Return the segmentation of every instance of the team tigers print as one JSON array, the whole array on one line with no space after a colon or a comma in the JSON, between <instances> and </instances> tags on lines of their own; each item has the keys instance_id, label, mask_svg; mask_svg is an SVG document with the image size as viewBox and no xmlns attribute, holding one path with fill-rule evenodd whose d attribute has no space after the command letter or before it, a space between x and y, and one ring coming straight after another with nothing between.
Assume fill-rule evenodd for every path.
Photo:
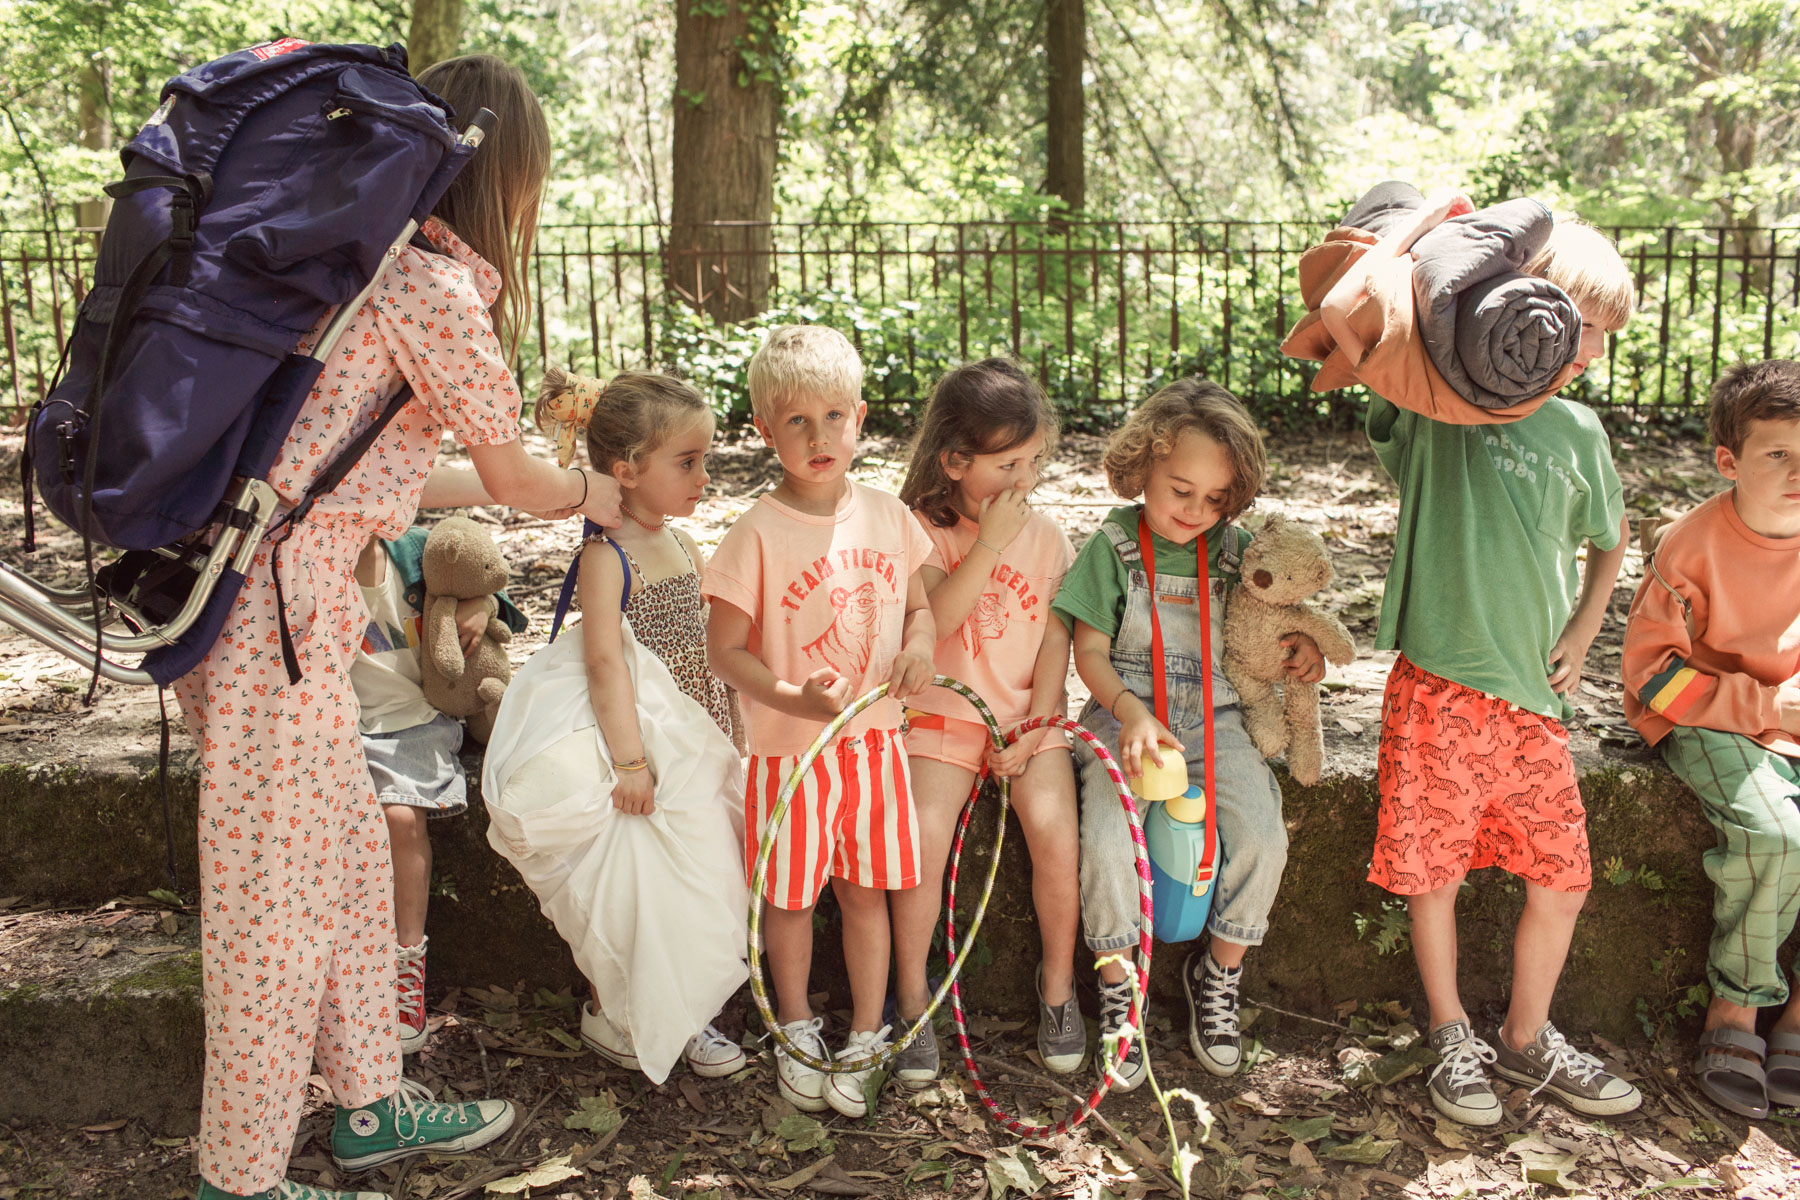
<instances>
[{"instance_id":1,"label":"team tigers print","mask_svg":"<svg viewBox=\"0 0 1800 1200\"><path fill-rule=\"evenodd\" d=\"M765 494L729 531L708 565L702 589L710 599L739 606L757 627L750 649L781 679L798 684L823 668L852 681L855 696L886 682L901 647L909 582L930 553L930 544L909 513L892 495L852 483L844 502L832 516L807 515ZM801 753L823 726L743 700L750 752L761 756L786 756ZM885 700L865 711L844 732L848 737L870 729L897 730L902 720L899 705Z\"/></svg>"},{"instance_id":2,"label":"team tigers print","mask_svg":"<svg viewBox=\"0 0 1800 1200\"><path fill-rule=\"evenodd\" d=\"M1057 620L1049 607L1075 554L1063 530L1041 514L1035 514L988 570L987 582L968 617L955 629L940 628L934 662L939 672L965 681L990 704L1003 726L1023 719L1030 710L1032 674L1047 629ZM966 517L948 529L921 523L933 549L927 567L949 574L958 569L974 547L980 526ZM913 708L963 722L974 719L974 712L961 697L933 688L908 702Z\"/></svg>"}]
</instances>

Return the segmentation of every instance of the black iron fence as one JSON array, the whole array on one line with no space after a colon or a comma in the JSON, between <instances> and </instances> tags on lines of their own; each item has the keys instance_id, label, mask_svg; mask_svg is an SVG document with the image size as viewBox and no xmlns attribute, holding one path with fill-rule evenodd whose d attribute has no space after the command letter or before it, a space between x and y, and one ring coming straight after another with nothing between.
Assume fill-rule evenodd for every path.
<instances>
[{"instance_id":1,"label":"black iron fence","mask_svg":"<svg viewBox=\"0 0 1800 1200\"><path fill-rule=\"evenodd\" d=\"M677 367L706 389L723 411L744 406L744 365L768 324L797 320L830 322L854 338L870 368L868 395L873 403L905 406L919 399L943 368L971 357L1007 352L1032 365L1052 395L1070 412L1103 421L1168 378L1198 372L1220 380L1274 422L1320 415L1335 401L1308 393L1311 366L1281 357L1278 342L1301 312L1295 270L1298 256L1324 232L1323 222L986 222L795 224L711 227L704 238L670 239L667 228L647 225L545 227L532 266L535 320L517 367L528 386L547 362L602 375L628 367ZM1699 404L1721 366L1747 358L1800 355L1800 227L1741 228L1693 225L1610 229L1637 278L1639 315L1576 385L1578 399L1627 409ZM4 357L0 359L0 420L18 421L51 379L84 291L98 240L93 232L0 231L0 307L4 314ZM759 310L748 322L724 323L707 314ZM672 252L671 244L707 247Z\"/></svg>"}]
</instances>

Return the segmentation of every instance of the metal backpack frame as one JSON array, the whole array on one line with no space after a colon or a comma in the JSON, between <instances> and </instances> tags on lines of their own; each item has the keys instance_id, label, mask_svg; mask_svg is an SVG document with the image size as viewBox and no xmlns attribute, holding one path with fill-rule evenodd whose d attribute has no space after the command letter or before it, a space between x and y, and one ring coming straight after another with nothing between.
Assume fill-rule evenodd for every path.
<instances>
[{"instance_id":1,"label":"metal backpack frame","mask_svg":"<svg viewBox=\"0 0 1800 1200\"><path fill-rule=\"evenodd\" d=\"M0 561L0 618L39 642L93 669L97 677L124 684L151 685L159 683L145 668L118 662L118 656L144 655L172 645L194 626L223 583L236 590L250 570L259 547L270 532L289 532L303 520L317 498L330 492L411 398L411 385L405 385L384 404L382 414L327 467L295 506L284 509L276 491L264 480L237 477L221 502L211 525L199 535L154 550L125 552L159 558L167 571L138 571L135 583L116 594L107 586L105 570L92 574L90 587L56 588ZM358 294L340 306L306 358L323 363L335 349L352 319L373 294L388 266L418 233L419 221L410 218L383 255L382 266ZM474 151L493 127L496 114L481 108L457 139L457 145ZM283 648L291 679L298 671L283 621ZM191 576L191 584L170 594L166 575ZM158 615L173 606L173 615Z\"/></svg>"}]
</instances>

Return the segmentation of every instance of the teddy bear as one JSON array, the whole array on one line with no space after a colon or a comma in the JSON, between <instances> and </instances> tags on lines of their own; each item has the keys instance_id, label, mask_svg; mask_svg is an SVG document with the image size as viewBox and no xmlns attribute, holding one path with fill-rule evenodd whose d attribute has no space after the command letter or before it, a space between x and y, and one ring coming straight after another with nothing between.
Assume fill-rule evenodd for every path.
<instances>
[{"instance_id":1,"label":"teddy bear","mask_svg":"<svg viewBox=\"0 0 1800 1200\"><path fill-rule=\"evenodd\" d=\"M450 517L432 527L424 544L422 565L425 594L421 641L421 674L425 700L444 714L465 720L468 734L485 745L511 672L506 646L513 633L498 617L494 593L506 586L509 566L485 528L466 517ZM485 597L489 616L487 627L476 647L465 656L458 635L456 612L458 601Z\"/></svg>"},{"instance_id":2,"label":"teddy bear","mask_svg":"<svg viewBox=\"0 0 1800 1200\"><path fill-rule=\"evenodd\" d=\"M1270 516L1243 553L1241 578L1226 604L1223 669L1240 696L1247 732L1265 758L1286 752L1291 776L1304 786L1316 783L1321 776L1324 756L1317 684L1303 684L1284 673L1287 650L1279 640L1290 632L1303 632L1313 639L1328 662L1343 666L1356 655L1352 637L1342 622L1306 603L1307 598L1328 585L1334 577L1325 544L1318 535L1278 513Z\"/></svg>"}]
</instances>

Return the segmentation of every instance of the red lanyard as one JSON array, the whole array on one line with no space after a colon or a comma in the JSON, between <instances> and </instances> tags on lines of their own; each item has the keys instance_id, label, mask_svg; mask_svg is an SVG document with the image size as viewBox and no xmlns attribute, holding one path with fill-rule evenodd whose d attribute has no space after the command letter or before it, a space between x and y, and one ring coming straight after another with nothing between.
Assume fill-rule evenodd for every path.
<instances>
[{"instance_id":1,"label":"red lanyard","mask_svg":"<svg viewBox=\"0 0 1800 1200\"><path fill-rule=\"evenodd\" d=\"M1215 756L1210 603L1209 553L1206 537L1201 533L1197 549L1197 603L1200 625L1203 732L1206 748L1203 758L1203 791L1205 802L1205 847L1195 883L1197 892L1212 879L1217 849L1215 809ZM1154 711L1158 720L1169 727L1164 643L1158 613L1159 606L1155 586L1155 559L1152 536L1145 516L1141 511L1138 529L1141 557L1145 570L1149 592Z\"/></svg>"}]
</instances>

